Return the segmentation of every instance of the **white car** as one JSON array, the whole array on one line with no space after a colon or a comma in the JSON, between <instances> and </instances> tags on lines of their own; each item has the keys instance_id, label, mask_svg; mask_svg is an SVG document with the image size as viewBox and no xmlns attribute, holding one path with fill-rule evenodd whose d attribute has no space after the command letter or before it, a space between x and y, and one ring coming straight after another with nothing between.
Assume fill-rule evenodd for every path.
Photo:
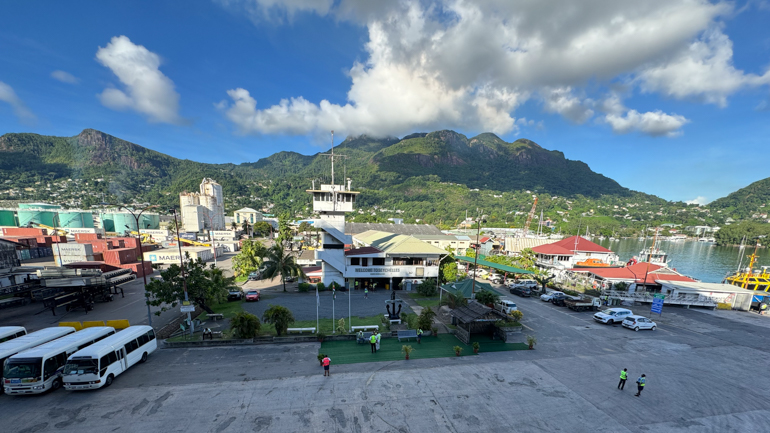
<instances>
[{"instance_id":1,"label":"white car","mask_svg":"<svg viewBox=\"0 0 770 433\"><path fill-rule=\"evenodd\" d=\"M513 282L513 281L509 283L509 287L512 287L517 286L529 288L529 289L534 290L538 289L539 285L537 281L529 279L524 279L526 280L520 280L517 282Z\"/></svg>"},{"instance_id":2,"label":"white car","mask_svg":"<svg viewBox=\"0 0 770 433\"><path fill-rule=\"evenodd\" d=\"M602 323L609 324L613 325L617 323L620 323L628 317L633 315L633 312L630 310L622 308L608 308L594 314L593 318L597 321Z\"/></svg>"},{"instance_id":3,"label":"white car","mask_svg":"<svg viewBox=\"0 0 770 433\"><path fill-rule=\"evenodd\" d=\"M518 309L516 303L512 301L504 299L502 299L495 304L495 308L500 311L504 313L509 314L513 311L517 311Z\"/></svg>"},{"instance_id":4,"label":"white car","mask_svg":"<svg viewBox=\"0 0 770 433\"><path fill-rule=\"evenodd\" d=\"M552 301L555 294L565 295L564 294L563 292L555 291L551 291L540 296L540 300L543 301L548 302Z\"/></svg>"},{"instance_id":5,"label":"white car","mask_svg":"<svg viewBox=\"0 0 770 433\"><path fill-rule=\"evenodd\" d=\"M656 330L656 323L650 319L642 316L635 315L631 315L622 321L622 326L637 331L641 329L648 329L654 331Z\"/></svg>"},{"instance_id":6,"label":"white car","mask_svg":"<svg viewBox=\"0 0 770 433\"><path fill-rule=\"evenodd\" d=\"M488 280L493 283L497 284L501 284L503 280L503 276L498 274L493 274L489 276Z\"/></svg>"}]
</instances>

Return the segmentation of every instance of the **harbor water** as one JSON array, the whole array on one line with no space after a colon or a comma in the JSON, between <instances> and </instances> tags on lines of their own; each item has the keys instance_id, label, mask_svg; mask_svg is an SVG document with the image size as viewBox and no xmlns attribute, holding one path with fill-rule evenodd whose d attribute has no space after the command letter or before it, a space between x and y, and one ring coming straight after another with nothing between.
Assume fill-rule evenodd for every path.
<instances>
[{"instance_id":1,"label":"harbor water","mask_svg":"<svg viewBox=\"0 0 770 433\"><path fill-rule=\"evenodd\" d=\"M734 273L738 267L741 252L739 247L731 247L717 246L711 243L692 241L658 241L657 246L669 255L669 266L683 274L704 282L720 283L728 275ZM652 240L641 241L637 239L623 239L612 241L608 239L600 240L595 238L591 241L615 251L623 261L628 261L631 257L639 255L643 248L651 246ZM759 258L754 266L755 270L763 266L770 266L770 251L766 248L761 248L756 251ZM747 246L744 251L742 267L749 265L747 255L752 254L755 248Z\"/></svg>"}]
</instances>

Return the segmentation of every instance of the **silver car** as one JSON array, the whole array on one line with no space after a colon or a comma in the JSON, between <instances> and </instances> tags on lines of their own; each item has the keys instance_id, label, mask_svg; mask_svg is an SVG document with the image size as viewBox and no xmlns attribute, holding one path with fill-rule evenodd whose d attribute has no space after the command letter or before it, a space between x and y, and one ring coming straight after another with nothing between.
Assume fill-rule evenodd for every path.
<instances>
[{"instance_id":1,"label":"silver car","mask_svg":"<svg viewBox=\"0 0 770 433\"><path fill-rule=\"evenodd\" d=\"M633 329L634 331L638 331L641 329L648 329L654 331L656 330L656 323L650 319L642 316L632 315L625 318L622 322L622 326L626 328Z\"/></svg>"}]
</instances>

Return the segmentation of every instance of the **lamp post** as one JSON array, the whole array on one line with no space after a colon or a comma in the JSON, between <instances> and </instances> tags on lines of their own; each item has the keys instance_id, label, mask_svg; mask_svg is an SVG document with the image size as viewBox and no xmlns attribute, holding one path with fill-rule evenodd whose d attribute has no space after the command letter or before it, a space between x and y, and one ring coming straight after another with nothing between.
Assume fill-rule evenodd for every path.
<instances>
[{"instance_id":1,"label":"lamp post","mask_svg":"<svg viewBox=\"0 0 770 433\"><path fill-rule=\"evenodd\" d=\"M477 265L480 246L479 238L480 234L480 228L482 223L486 223L486 219L478 219L477 222L477 235L475 247L476 252L474 260L474 276L472 284L472 298L475 294L476 279L478 275Z\"/></svg>"},{"instance_id":2,"label":"lamp post","mask_svg":"<svg viewBox=\"0 0 770 433\"><path fill-rule=\"evenodd\" d=\"M143 281L145 293L145 298L147 307L148 323L152 328L152 317L147 290L147 283L146 274L144 270L144 260L140 229L139 220L142 214L149 209L158 207L158 205L147 206L141 209L131 208L122 205L118 205L118 210L122 209L130 213L135 220L137 232L137 238L139 246L140 258L140 262L142 267Z\"/></svg>"},{"instance_id":3,"label":"lamp post","mask_svg":"<svg viewBox=\"0 0 770 433\"><path fill-rule=\"evenodd\" d=\"M181 246L181 242L179 236L179 230L176 209L171 209L174 219L177 236L177 242L180 258L181 274L182 272L184 294L186 302L189 302L188 292L187 288L185 267L184 266L184 258L182 254ZM194 331L194 325L192 321L190 312L187 313L188 322L190 326L190 334L193 335Z\"/></svg>"}]
</instances>

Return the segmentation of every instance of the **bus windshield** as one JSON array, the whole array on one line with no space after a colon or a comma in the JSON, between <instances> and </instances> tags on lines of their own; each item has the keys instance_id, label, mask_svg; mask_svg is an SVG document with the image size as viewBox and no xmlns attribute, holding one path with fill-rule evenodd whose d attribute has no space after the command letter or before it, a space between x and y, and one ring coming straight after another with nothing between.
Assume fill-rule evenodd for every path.
<instances>
[{"instance_id":1,"label":"bus windshield","mask_svg":"<svg viewBox=\"0 0 770 433\"><path fill-rule=\"evenodd\" d=\"M68 361L65 366L63 374L68 375L72 375L93 374L97 373L98 369L98 363L96 359L77 359Z\"/></svg>"},{"instance_id":2,"label":"bus windshield","mask_svg":"<svg viewBox=\"0 0 770 433\"><path fill-rule=\"evenodd\" d=\"M3 377L7 379L12 378L28 378L41 376L41 372L42 358L22 358L18 359L7 359L3 372Z\"/></svg>"}]
</instances>

